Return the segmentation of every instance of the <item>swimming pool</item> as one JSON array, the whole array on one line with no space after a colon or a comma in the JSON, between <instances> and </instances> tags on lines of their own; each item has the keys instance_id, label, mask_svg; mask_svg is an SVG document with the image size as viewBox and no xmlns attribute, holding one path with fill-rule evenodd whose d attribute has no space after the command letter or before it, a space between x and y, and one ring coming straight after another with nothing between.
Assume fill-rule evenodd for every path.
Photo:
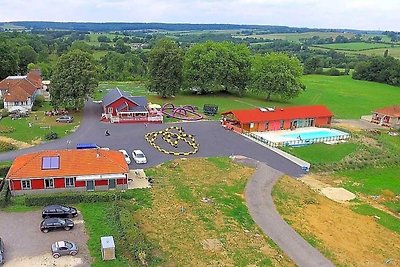
<instances>
[{"instance_id":1,"label":"swimming pool","mask_svg":"<svg viewBox=\"0 0 400 267\"><path fill-rule=\"evenodd\" d=\"M309 127L304 128L300 128L293 130L272 131L264 132L255 132L251 134L253 138L274 147L279 146L297 146L308 145L313 143L330 142L336 142L340 140L348 139L350 136L350 134L345 132L334 129L325 128Z\"/></svg>"},{"instance_id":2,"label":"swimming pool","mask_svg":"<svg viewBox=\"0 0 400 267\"><path fill-rule=\"evenodd\" d=\"M300 140L305 140L320 139L337 137L349 135L350 134L334 129L322 129L320 130L316 130L305 132L293 133L287 134L283 134L281 137L285 139L286 141L299 139Z\"/></svg>"}]
</instances>

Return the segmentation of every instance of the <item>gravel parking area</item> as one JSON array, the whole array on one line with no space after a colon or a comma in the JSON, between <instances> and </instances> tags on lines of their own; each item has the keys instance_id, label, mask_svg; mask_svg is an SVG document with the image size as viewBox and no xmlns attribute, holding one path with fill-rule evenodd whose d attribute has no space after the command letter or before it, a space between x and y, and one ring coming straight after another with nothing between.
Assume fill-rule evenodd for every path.
<instances>
[{"instance_id":1,"label":"gravel parking area","mask_svg":"<svg viewBox=\"0 0 400 267\"><path fill-rule=\"evenodd\" d=\"M52 266L79 267L90 266L90 256L86 245L88 238L86 234L82 217L80 214L73 220L75 224L74 228L69 231L59 230L61 231L52 231L46 234L41 232L39 226L42 219L40 209L39 211L23 212L0 212L0 235L3 239L5 244L5 254L6 262L4 267L23 267L27 266L34 267L38 266L43 267ZM54 259L51 254L51 244L63 240L72 241L78 245L79 251L78 256L63 256L58 259Z\"/></svg>"}]
</instances>

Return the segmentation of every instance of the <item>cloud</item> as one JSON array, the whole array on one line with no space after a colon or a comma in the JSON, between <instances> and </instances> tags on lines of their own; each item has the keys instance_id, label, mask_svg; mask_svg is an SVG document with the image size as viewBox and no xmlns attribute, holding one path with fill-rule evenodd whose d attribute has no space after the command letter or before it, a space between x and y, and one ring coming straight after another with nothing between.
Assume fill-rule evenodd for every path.
<instances>
[{"instance_id":1,"label":"cloud","mask_svg":"<svg viewBox=\"0 0 400 267\"><path fill-rule=\"evenodd\" d=\"M397 0L354 0L350 1L346 0L327 1L319 0L149 0L145 1L141 0L37 0L28 5L24 0L1 0L0 18L4 21L27 20L65 21L82 21L105 22L109 21L140 22L166 22L211 23L257 24L270 25L282 25L302 27L331 28L345 28L395 30L400 31L400 26L397 22L397 16L400 12L400 6Z\"/></svg>"}]
</instances>

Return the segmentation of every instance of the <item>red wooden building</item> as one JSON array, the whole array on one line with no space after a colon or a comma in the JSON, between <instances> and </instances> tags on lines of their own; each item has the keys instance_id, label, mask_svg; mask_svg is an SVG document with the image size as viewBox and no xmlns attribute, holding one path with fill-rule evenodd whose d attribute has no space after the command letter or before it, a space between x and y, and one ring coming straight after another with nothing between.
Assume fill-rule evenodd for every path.
<instances>
[{"instance_id":1,"label":"red wooden building","mask_svg":"<svg viewBox=\"0 0 400 267\"><path fill-rule=\"evenodd\" d=\"M13 195L67 191L91 191L115 189L127 189L128 177L129 168L124 158L123 154L117 151L111 151L99 149L84 149L80 150L71 149L67 150L50 150L27 154L17 157L13 163L6 177L9 181L11 191Z\"/></svg>"},{"instance_id":2,"label":"red wooden building","mask_svg":"<svg viewBox=\"0 0 400 267\"><path fill-rule=\"evenodd\" d=\"M330 110L323 106L296 106L294 107L270 108L261 108L246 110L234 110L222 113L222 122L223 126L241 133L244 131L251 132L259 132L291 129L316 126L317 127L330 125L333 115Z\"/></svg>"},{"instance_id":3,"label":"red wooden building","mask_svg":"<svg viewBox=\"0 0 400 267\"><path fill-rule=\"evenodd\" d=\"M157 110L149 108L147 100L145 97L137 96L131 96L127 93L117 88L109 91L104 97L102 101L103 109L102 120L110 121L112 123L141 122L145 123L150 122L155 122L159 123L163 121L163 116L161 112Z\"/></svg>"}]
</instances>

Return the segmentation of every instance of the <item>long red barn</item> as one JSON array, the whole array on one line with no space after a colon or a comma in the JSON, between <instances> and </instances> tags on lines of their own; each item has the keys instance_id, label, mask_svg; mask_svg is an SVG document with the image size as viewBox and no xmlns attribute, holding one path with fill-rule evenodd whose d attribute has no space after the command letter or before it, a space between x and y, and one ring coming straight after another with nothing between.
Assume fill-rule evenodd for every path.
<instances>
[{"instance_id":1,"label":"long red barn","mask_svg":"<svg viewBox=\"0 0 400 267\"><path fill-rule=\"evenodd\" d=\"M276 108L260 108L245 110L233 110L222 113L223 117L223 125L228 128L240 132L246 131L251 132L258 132L290 129L315 126L330 126L333 115L332 112L324 106L320 105L316 106L300 106Z\"/></svg>"}]
</instances>

